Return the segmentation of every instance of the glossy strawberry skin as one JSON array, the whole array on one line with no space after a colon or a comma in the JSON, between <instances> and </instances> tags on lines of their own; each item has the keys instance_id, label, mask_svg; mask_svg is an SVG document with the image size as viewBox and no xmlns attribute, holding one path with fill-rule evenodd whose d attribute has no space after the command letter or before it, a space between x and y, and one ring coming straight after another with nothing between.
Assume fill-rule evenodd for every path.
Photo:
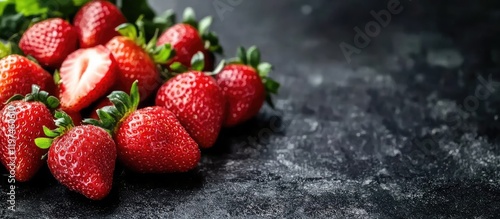
<instances>
[{"instance_id":1,"label":"glossy strawberry skin","mask_svg":"<svg viewBox=\"0 0 500 219\"><path fill-rule=\"evenodd\" d=\"M169 64L175 62L179 62L185 66L191 66L191 59L197 52L205 50L203 41L199 34L197 29L190 25L181 23L173 26L168 29L158 38L157 45L171 44L175 51L176 55Z\"/></svg>"},{"instance_id":2,"label":"glossy strawberry skin","mask_svg":"<svg viewBox=\"0 0 500 219\"><path fill-rule=\"evenodd\" d=\"M91 1L82 7L75 16L74 21L74 25L79 37L80 47L82 48L86 48L105 44L114 37L120 34L114 29L121 24L126 23L126 19L119 9L115 5L110 2L102 0L98 0L96 1Z\"/></svg>"},{"instance_id":3,"label":"glossy strawberry skin","mask_svg":"<svg viewBox=\"0 0 500 219\"><path fill-rule=\"evenodd\" d=\"M78 42L77 33L74 27L66 21L60 18L51 18L53 19L48 19L35 24L26 31L21 38L19 45L24 54L34 57L41 65L52 68L58 68L67 56L78 48Z\"/></svg>"},{"instance_id":4,"label":"glossy strawberry skin","mask_svg":"<svg viewBox=\"0 0 500 219\"><path fill-rule=\"evenodd\" d=\"M80 49L69 55L63 63L60 70L61 81L59 85L59 95L61 103L61 108L66 111L70 111L77 112L88 106L100 98L108 92L115 81L118 74L118 70L117 63L109 50L107 50L104 46L100 45L92 48Z\"/></svg>"},{"instance_id":5,"label":"glossy strawberry skin","mask_svg":"<svg viewBox=\"0 0 500 219\"><path fill-rule=\"evenodd\" d=\"M107 196L111 190L116 158L116 146L112 138L104 129L90 125L76 126L63 135L55 139L49 150L48 157L48 165L51 172L56 179L71 190L75 191L82 194L88 198L94 200L100 200Z\"/></svg>"},{"instance_id":6,"label":"glossy strawberry skin","mask_svg":"<svg viewBox=\"0 0 500 219\"><path fill-rule=\"evenodd\" d=\"M156 65L147 52L145 51L132 40L126 37L120 36L116 36L105 45L112 53L117 63L119 73L114 88L114 90L128 91L135 80L138 80L139 84L139 89L141 100L144 100L155 91L161 83L161 79L159 71Z\"/></svg>"},{"instance_id":7,"label":"glossy strawberry skin","mask_svg":"<svg viewBox=\"0 0 500 219\"><path fill-rule=\"evenodd\" d=\"M118 155L121 162L131 170L142 173L157 173L180 172L188 171L196 167L200 159L200 151L197 144L189 135L176 118L173 113L162 107L147 107L134 112L125 119L118 129L115 138L117 143Z\"/></svg>"},{"instance_id":8,"label":"glossy strawberry skin","mask_svg":"<svg viewBox=\"0 0 500 219\"><path fill-rule=\"evenodd\" d=\"M55 85L52 76L37 64L33 62L25 57L17 55L10 55L0 60L0 107L3 107L5 102L11 97L16 94L24 95L30 93L33 84L37 84L43 90L45 90L52 94L55 89Z\"/></svg>"},{"instance_id":9,"label":"glossy strawberry skin","mask_svg":"<svg viewBox=\"0 0 500 219\"><path fill-rule=\"evenodd\" d=\"M155 102L157 106L162 106L173 112L194 140L203 148L209 148L215 143L221 128L224 119L225 101L222 91L218 86L216 82L212 77L208 76L201 72L192 71L178 75L171 79L161 86L157 94Z\"/></svg>"},{"instance_id":10,"label":"glossy strawberry skin","mask_svg":"<svg viewBox=\"0 0 500 219\"><path fill-rule=\"evenodd\" d=\"M239 64L230 64L232 65L225 66L221 72L215 76L218 84L222 90L227 101L226 116L224 123L224 127L231 127L243 123L256 115L259 111L264 103L266 94L264 85L256 70L250 66Z\"/></svg>"},{"instance_id":11,"label":"glossy strawberry skin","mask_svg":"<svg viewBox=\"0 0 500 219\"><path fill-rule=\"evenodd\" d=\"M42 157L47 151L36 146L34 140L38 137L44 137L43 126L51 128L55 128L51 112L43 103L38 102L13 101L4 107L0 113L0 159L3 165L10 171L12 167L9 163L13 162L11 158L15 157L14 160L15 179L20 182L25 182L31 179L44 164ZM10 155L9 152L14 152L14 155Z\"/></svg>"}]
</instances>

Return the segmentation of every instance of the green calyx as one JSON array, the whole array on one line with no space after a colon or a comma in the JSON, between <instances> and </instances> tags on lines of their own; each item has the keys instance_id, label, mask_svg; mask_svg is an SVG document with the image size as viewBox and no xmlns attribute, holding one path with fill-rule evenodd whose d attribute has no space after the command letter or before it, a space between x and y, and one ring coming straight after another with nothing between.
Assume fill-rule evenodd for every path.
<instances>
[{"instance_id":1,"label":"green calyx","mask_svg":"<svg viewBox=\"0 0 500 219\"><path fill-rule=\"evenodd\" d=\"M115 91L107 96L113 106L107 106L97 110L99 120L91 119L84 119L82 123L94 125L102 128L108 131L112 136L116 131L116 130L124 119L125 119L132 113L136 111L139 105L140 98L137 79L131 86L130 95L122 91Z\"/></svg>"},{"instance_id":2,"label":"green calyx","mask_svg":"<svg viewBox=\"0 0 500 219\"><path fill-rule=\"evenodd\" d=\"M198 22L196 18L196 14L192 8L189 7L184 10L183 17L183 23L188 24L196 28L198 31L205 44L205 49L211 52L219 54L223 54L223 49L215 32L210 31L210 27L214 19L210 16L205 17Z\"/></svg>"},{"instance_id":3,"label":"green calyx","mask_svg":"<svg viewBox=\"0 0 500 219\"><path fill-rule=\"evenodd\" d=\"M40 137L35 139L35 143L39 148L43 149L47 149L51 146L54 139L58 137L63 135L74 127L74 124L70 116L63 111L56 111L55 114L55 119L54 121L57 128L53 130L51 130L45 126L43 128L44 133L46 137Z\"/></svg>"},{"instance_id":4,"label":"green calyx","mask_svg":"<svg viewBox=\"0 0 500 219\"><path fill-rule=\"evenodd\" d=\"M194 71L198 71L202 72L204 70L205 66L205 58L204 53L200 51L201 52L198 52L192 57L191 62L191 66L189 69L188 67L183 65L179 62L175 62L170 65L169 67L170 71L166 73L165 78L169 78L178 74L183 73L184 73L191 70ZM206 75L210 75L210 76L214 75L218 73L222 70L225 65L225 61L223 60L222 60L213 72L205 72Z\"/></svg>"},{"instance_id":5,"label":"green calyx","mask_svg":"<svg viewBox=\"0 0 500 219\"><path fill-rule=\"evenodd\" d=\"M12 54L16 54L23 55L23 53L17 44L12 42L11 40L10 40L6 42L0 41L0 59L1 59L8 56Z\"/></svg>"},{"instance_id":6,"label":"green calyx","mask_svg":"<svg viewBox=\"0 0 500 219\"><path fill-rule=\"evenodd\" d=\"M38 85L32 85L32 92L28 94L25 96L23 96L19 94L14 95L8 100L7 100L6 104L11 102L13 101L22 100L28 102L37 101L42 103L50 110L54 110L58 107L60 102L59 101L56 97L52 96L50 96L48 92L44 91L42 91Z\"/></svg>"},{"instance_id":7,"label":"green calyx","mask_svg":"<svg viewBox=\"0 0 500 219\"><path fill-rule=\"evenodd\" d=\"M169 67L171 72L176 73L182 73L186 72L190 70L199 71L203 71L204 67L205 67L204 56L203 52L198 52L192 57L191 62L191 67L189 68L186 66L185 66L179 62L175 62L170 65Z\"/></svg>"},{"instance_id":8,"label":"green calyx","mask_svg":"<svg viewBox=\"0 0 500 219\"><path fill-rule=\"evenodd\" d=\"M145 24L141 15L137 20L135 25L130 23L120 24L116 29L121 35L133 40L135 43L141 47L149 54L156 64L165 64L169 62L169 60L175 57L175 52L170 44L166 44L159 46L156 45L158 38L158 34L159 30L157 29L152 39L148 42L146 42Z\"/></svg>"},{"instance_id":9,"label":"green calyx","mask_svg":"<svg viewBox=\"0 0 500 219\"><path fill-rule=\"evenodd\" d=\"M269 77L269 73L273 70L273 66L267 62L261 62L261 55L260 51L256 46L252 46L247 50L243 47L239 47L237 51L237 57L231 60L230 63L237 64L242 64L250 66L257 70L258 73L261 78L267 93L266 98L267 103L274 109L274 104L271 97L271 94L277 94L280 86L280 84L271 78Z\"/></svg>"}]
</instances>

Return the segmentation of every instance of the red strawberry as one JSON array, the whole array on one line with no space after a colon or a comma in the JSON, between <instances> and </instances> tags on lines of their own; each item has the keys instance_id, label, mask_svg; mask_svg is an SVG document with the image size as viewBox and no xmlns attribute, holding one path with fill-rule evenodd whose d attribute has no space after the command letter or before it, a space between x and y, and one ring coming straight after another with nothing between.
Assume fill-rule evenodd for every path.
<instances>
[{"instance_id":1,"label":"red strawberry","mask_svg":"<svg viewBox=\"0 0 500 219\"><path fill-rule=\"evenodd\" d=\"M77 33L74 27L66 21L60 18L54 18L45 20L35 24L27 30L22 36L19 43L19 46L24 53L34 57L42 65L53 68L58 68L63 61L71 52L75 51L78 47Z\"/></svg>"},{"instance_id":2,"label":"red strawberry","mask_svg":"<svg viewBox=\"0 0 500 219\"><path fill-rule=\"evenodd\" d=\"M5 102L12 96L16 94L24 95L29 93L33 84L40 85L41 89L46 90L52 93L55 88L54 82L51 75L38 65L25 57L17 55L10 55L0 60L0 107L3 107Z\"/></svg>"},{"instance_id":3,"label":"red strawberry","mask_svg":"<svg viewBox=\"0 0 500 219\"><path fill-rule=\"evenodd\" d=\"M99 127L91 125L75 126L68 115L61 111L57 111L55 116L57 128L54 130L45 129L45 134L50 138L37 138L35 141L38 146L42 148L46 148L50 147L48 154L48 166L53 176L62 184L72 190L82 194L90 199L99 200L107 196L111 190L116 159L116 146L110 134L105 130Z\"/></svg>"},{"instance_id":4,"label":"red strawberry","mask_svg":"<svg viewBox=\"0 0 500 219\"><path fill-rule=\"evenodd\" d=\"M128 90L134 81L138 80L139 84L139 89L142 100L144 100L150 95L155 92L158 87L161 83L160 71L156 64L165 64L167 61L173 54L169 44L161 47L155 47L156 38L153 38L151 42L145 45L144 33L142 30L138 32L132 24L125 24L118 27L118 31L124 35L115 37L108 42L106 46L112 53L116 60L119 71L118 77L114 89L124 91ZM141 27L142 21L138 20L138 26Z\"/></svg>"},{"instance_id":5,"label":"red strawberry","mask_svg":"<svg viewBox=\"0 0 500 219\"><path fill-rule=\"evenodd\" d=\"M114 37L120 34L114 29L121 24L126 23L126 19L119 9L115 5L110 2L102 0L96 0L88 3L81 8L75 16L74 21L74 25L78 34L81 48L87 48L105 44Z\"/></svg>"},{"instance_id":6,"label":"red strawberry","mask_svg":"<svg viewBox=\"0 0 500 219\"><path fill-rule=\"evenodd\" d=\"M82 120L83 120L81 115L80 112L76 111L77 112L71 111L67 111L66 113L70 116L76 127L77 126L82 125Z\"/></svg>"},{"instance_id":7,"label":"red strawberry","mask_svg":"<svg viewBox=\"0 0 500 219\"><path fill-rule=\"evenodd\" d=\"M255 116L259 111L263 104L266 97L266 92L269 101L271 100L269 94L278 92L279 84L268 77L268 74L272 67L269 63L260 63L260 51L256 47L252 47L246 52L244 48L240 48L238 53L239 57L235 64L231 64L224 67L216 76L217 82L223 91L227 101L226 118L223 126L229 127L240 124Z\"/></svg>"},{"instance_id":8,"label":"red strawberry","mask_svg":"<svg viewBox=\"0 0 500 219\"><path fill-rule=\"evenodd\" d=\"M200 36L196 28L188 24L180 23L182 24L177 24L166 30L158 39L157 45L161 45L170 43L176 52L176 56L174 58L171 63L175 62L179 62L185 66L189 66L193 55L200 51L204 51L204 46L203 41Z\"/></svg>"},{"instance_id":9,"label":"red strawberry","mask_svg":"<svg viewBox=\"0 0 500 219\"><path fill-rule=\"evenodd\" d=\"M215 143L221 128L224 117L225 100L222 91L218 86L215 80L211 77L199 71L190 71L178 75L172 78L160 87L156 97L156 105L165 107L174 113L193 139L203 148L209 148ZM203 65L197 67L202 68Z\"/></svg>"},{"instance_id":10,"label":"red strawberry","mask_svg":"<svg viewBox=\"0 0 500 219\"><path fill-rule=\"evenodd\" d=\"M24 182L30 180L37 172L43 164L42 156L48 152L36 146L34 140L38 137L43 136L43 126L54 128L51 111L58 106L59 102L55 97L49 97L47 92L41 91L38 86L33 85L33 91L25 97L18 95L12 98L13 101L6 105L0 112L0 159L3 165L12 173L17 181Z\"/></svg>"},{"instance_id":11,"label":"red strawberry","mask_svg":"<svg viewBox=\"0 0 500 219\"><path fill-rule=\"evenodd\" d=\"M80 49L69 55L62 65L60 71L60 82L59 84L61 105L62 109L72 111L79 111L91 104L107 93L115 81L117 72L116 62L110 52L104 46L100 45L93 48L84 49Z\"/></svg>"},{"instance_id":12,"label":"red strawberry","mask_svg":"<svg viewBox=\"0 0 500 219\"><path fill-rule=\"evenodd\" d=\"M219 45L219 41L214 32L210 32L209 29L212 22L212 17L204 17L199 23L196 19L196 16L192 8L187 8L184 12L184 19L183 23L174 25L166 30L158 39L157 45L171 44L177 54L172 61L168 63L170 64L178 62L184 66L190 67L191 59L196 53L201 51L205 53L205 71L211 71L210 65L213 68L215 60L214 61L213 53L223 53L223 48Z\"/></svg>"},{"instance_id":13,"label":"red strawberry","mask_svg":"<svg viewBox=\"0 0 500 219\"><path fill-rule=\"evenodd\" d=\"M162 107L149 107L137 110L140 98L137 86L137 81L132 86L130 96L121 91L117 91L108 96L114 106L100 109L98 113L101 117L102 121L98 121L90 119L85 121L87 122L115 130L115 140L117 144L118 157L124 165L134 171L142 173L155 173L184 172L192 169L196 167L200 159L200 151L197 144L189 135L176 118L173 113ZM112 121L122 121L117 124Z\"/></svg>"}]
</instances>

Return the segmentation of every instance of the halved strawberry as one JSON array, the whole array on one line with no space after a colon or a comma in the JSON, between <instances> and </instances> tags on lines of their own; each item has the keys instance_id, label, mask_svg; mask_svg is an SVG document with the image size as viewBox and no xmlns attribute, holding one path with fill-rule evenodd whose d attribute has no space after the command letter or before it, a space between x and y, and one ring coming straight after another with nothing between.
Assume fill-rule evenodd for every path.
<instances>
[{"instance_id":1,"label":"halved strawberry","mask_svg":"<svg viewBox=\"0 0 500 219\"><path fill-rule=\"evenodd\" d=\"M60 83L59 81L61 107L62 109L72 111L79 111L91 104L107 93L115 81L117 72L117 68L116 63L110 51L103 46L100 45L92 48L84 49L80 49L69 55L62 65L60 71Z\"/></svg>"}]
</instances>

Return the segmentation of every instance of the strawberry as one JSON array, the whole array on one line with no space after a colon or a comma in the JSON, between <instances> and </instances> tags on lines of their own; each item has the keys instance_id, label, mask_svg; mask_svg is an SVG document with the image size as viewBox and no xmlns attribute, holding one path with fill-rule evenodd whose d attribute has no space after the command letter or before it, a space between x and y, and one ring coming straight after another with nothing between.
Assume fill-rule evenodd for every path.
<instances>
[{"instance_id":1,"label":"strawberry","mask_svg":"<svg viewBox=\"0 0 500 219\"><path fill-rule=\"evenodd\" d=\"M79 111L67 111L66 113L70 116L76 127L77 126L82 125L82 121L83 119Z\"/></svg>"},{"instance_id":2,"label":"strawberry","mask_svg":"<svg viewBox=\"0 0 500 219\"><path fill-rule=\"evenodd\" d=\"M124 91L128 90L134 81L139 80L139 89L142 100L144 100L150 95L155 92L158 87L161 83L160 70L156 64L165 64L174 54L170 47L171 46L167 44L156 48L156 36L147 44L145 43L143 23L141 19L137 20L138 31L133 24L124 24L116 28L123 36L119 36L115 37L108 42L106 46L112 53L115 58L119 70L118 79L113 89Z\"/></svg>"},{"instance_id":3,"label":"strawberry","mask_svg":"<svg viewBox=\"0 0 500 219\"><path fill-rule=\"evenodd\" d=\"M92 1L84 5L76 14L73 22L79 37L80 47L85 48L92 47L105 44L114 37L120 34L114 29L121 24L126 23L126 19L119 9L115 5L110 2L102 0L95 0L97 1Z\"/></svg>"},{"instance_id":4,"label":"strawberry","mask_svg":"<svg viewBox=\"0 0 500 219\"><path fill-rule=\"evenodd\" d=\"M199 23L196 19L196 16L192 8L186 8L183 15L184 19L183 23L176 24L164 31L158 39L157 45L171 44L176 52L176 56L167 64L171 64L178 62L186 67L190 67L191 59L196 53L201 51L205 53L205 71L209 71L213 70L214 63L213 52L222 54L223 50L215 33L208 31L212 22L212 17L205 17ZM175 23L173 20L171 23Z\"/></svg>"},{"instance_id":5,"label":"strawberry","mask_svg":"<svg viewBox=\"0 0 500 219\"><path fill-rule=\"evenodd\" d=\"M136 81L134 82L129 95L122 91L118 91L111 93L108 97L115 106L107 107L98 110L101 121L90 119L85 120L86 123L98 125L114 131L119 160L127 167L132 170L141 173L155 173L184 172L192 169L196 167L200 159L200 151L197 144L189 135L176 118L173 113L162 107L149 107L137 110L140 98Z\"/></svg>"},{"instance_id":6,"label":"strawberry","mask_svg":"<svg viewBox=\"0 0 500 219\"><path fill-rule=\"evenodd\" d=\"M172 78L162 85L158 91L156 98L155 105L164 107L173 112L194 140L203 148L209 148L215 143L222 125L224 117L225 100L222 91L218 86L216 80L200 71L204 68L203 61L203 55L200 51L193 59L191 66L195 69L178 75Z\"/></svg>"},{"instance_id":7,"label":"strawberry","mask_svg":"<svg viewBox=\"0 0 500 219\"><path fill-rule=\"evenodd\" d=\"M63 63L60 70L59 94L61 103L62 110L79 111L86 107L107 93L115 81L118 69L115 61L110 51L103 46L101 45L92 48L80 49L69 55Z\"/></svg>"},{"instance_id":8,"label":"strawberry","mask_svg":"<svg viewBox=\"0 0 500 219\"><path fill-rule=\"evenodd\" d=\"M52 93L55 88L54 82L50 74L37 64L25 57L17 55L10 55L0 60L0 75L2 79L0 81L0 107L3 107L5 102L12 96L16 94L24 95L29 93L33 84L39 85L42 90L46 90Z\"/></svg>"},{"instance_id":9,"label":"strawberry","mask_svg":"<svg viewBox=\"0 0 500 219\"><path fill-rule=\"evenodd\" d=\"M16 180L22 182L30 180L37 172L43 164L42 156L46 154L46 150L38 148L33 141L38 137L43 136L43 126L55 128L51 111L57 107L59 102L56 98L43 91L37 86L33 84L32 92L24 97L21 95L16 95L11 98L9 103L0 111L0 160L5 167L12 172Z\"/></svg>"},{"instance_id":10,"label":"strawberry","mask_svg":"<svg viewBox=\"0 0 500 219\"><path fill-rule=\"evenodd\" d=\"M78 192L90 199L95 200L99 200L105 198L111 190L116 159L116 146L110 134L104 129L92 125L74 126L73 122L69 116L61 110L55 113L57 129L51 130L44 126L45 137L38 138L34 141L38 147L45 149L50 147L47 161L49 169L53 176L62 184L71 190Z\"/></svg>"},{"instance_id":11,"label":"strawberry","mask_svg":"<svg viewBox=\"0 0 500 219\"><path fill-rule=\"evenodd\" d=\"M53 19L48 19L35 24L28 29L26 31L22 36L19 43L19 46L24 53L35 58L41 65L55 69L58 68L67 56L78 48L78 42L77 33L74 27L66 21L60 18L51 18Z\"/></svg>"},{"instance_id":12,"label":"strawberry","mask_svg":"<svg viewBox=\"0 0 500 219\"><path fill-rule=\"evenodd\" d=\"M268 77L270 71L272 67L269 63L261 63L259 50L255 47L251 47L247 53L243 47L238 50L238 57L233 63L226 66L215 76L218 84L221 88L227 101L226 116L224 126L228 127L240 124L255 116L259 111L263 104L265 99L273 106L271 101L270 94L276 94L279 87L278 83Z\"/></svg>"}]
</instances>

